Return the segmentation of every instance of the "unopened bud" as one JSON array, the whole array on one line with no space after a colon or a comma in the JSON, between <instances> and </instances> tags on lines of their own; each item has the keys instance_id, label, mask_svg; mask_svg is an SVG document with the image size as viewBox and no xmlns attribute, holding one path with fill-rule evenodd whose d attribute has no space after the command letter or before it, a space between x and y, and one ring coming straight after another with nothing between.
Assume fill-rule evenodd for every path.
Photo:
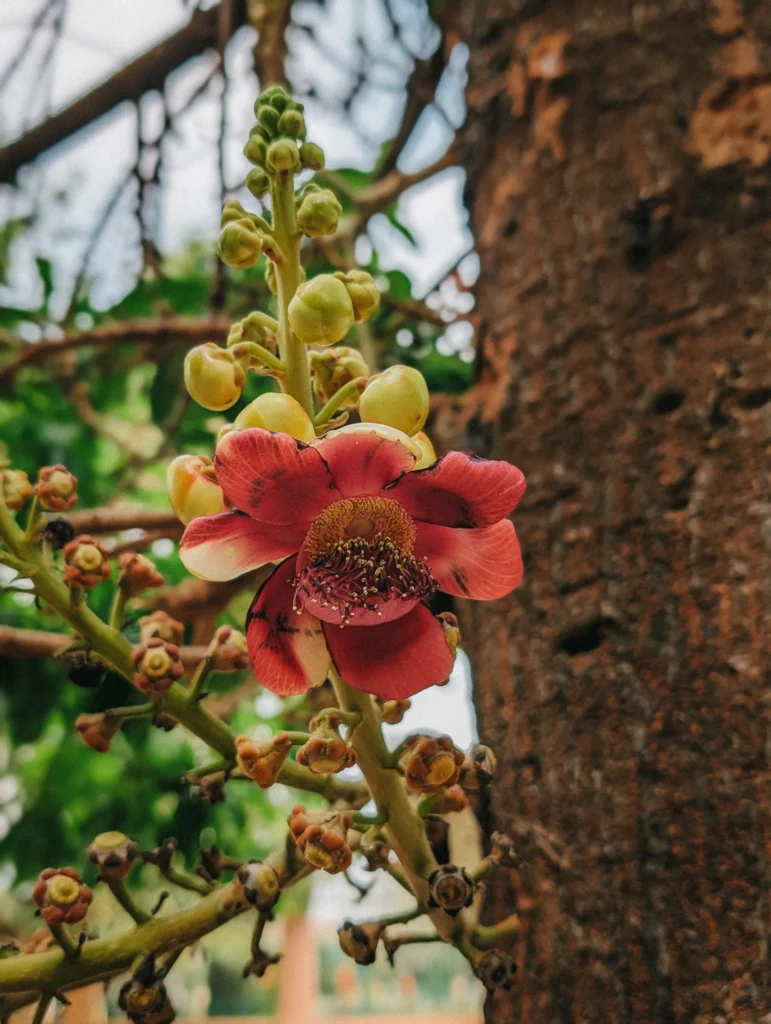
<instances>
[{"instance_id":1,"label":"unopened bud","mask_svg":"<svg viewBox=\"0 0 771 1024\"><path fill-rule=\"evenodd\" d=\"M306 129L303 115L299 111L292 109L286 109L280 116L278 124L278 134L296 139L300 139L304 137Z\"/></svg>"},{"instance_id":2,"label":"unopened bud","mask_svg":"<svg viewBox=\"0 0 771 1024\"><path fill-rule=\"evenodd\" d=\"M280 882L276 871L271 867L257 860L252 860L243 865L239 870L237 877L243 888L245 898L260 911L265 913L271 910L278 900L280 893Z\"/></svg>"},{"instance_id":3,"label":"unopened bud","mask_svg":"<svg viewBox=\"0 0 771 1024\"><path fill-rule=\"evenodd\" d=\"M40 873L32 893L34 901L40 909L40 916L50 925L75 924L84 918L93 899L93 894L90 888L83 884L79 873L72 868L48 869Z\"/></svg>"},{"instance_id":4,"label":"unopened bud","mask_svg":"<svg viewBox=\"0 0 771 1024\"><path fill-rule=\"evenodd\" d=\"M292 745L290 737L285 732L279 732L270 740L263 742L255 741L246 736L238 736L235 741L238 766L246 777L256 782L263 789L270 788L277 781L279 772L287 757Z\"/></svg>"},{"instance_id":5,"label":"unopened bud","mask_svg":"<svg viewBox=\"0 0 771 1024\"><path fill-rule=\"evenodd\" d=\"M0 471L0 488L4 502L9 510L20 510L33 492L33 487L26 472L19 470L7 469Z\"/></svg>"},{"instance_id":6,"label":"unopened bud","mask_svg":"<svg viewBox=\"0 0 771 1024\"><path fill-rule=\"evenodd\" d=\"M162 586L164 582L164 578L154 565L151 560L144 555L134 552L124 552L119 557L119 564L121 569L118 584L128 596L135 596L146 590Z\"/></svg>"},{"instance_id":7,"label":"unopened bud","mask_svg":"<svg viewBox=\"0 0 771 1024\"><path fill-rule=\"evenodd\" d=\"M122 724L122 718L106 713L95 713L93 714L82 714L75 720L75 727L84 743L100 754L109 751L111 741L120 729Z\"/></svg>"},{"instance_id":8,"label":"unopened bud","mask_svg":"<svg viewBox=\"0 0 771 1024\"><path fill-rule=\"evenodd\" d=\"M344 284L331 274L323 274L313 278L299 287L289 306L288 313L290 325L301 342L310 345L328 346L342 340L354 322L353 305Z\"/></svg>"},{"instance_id":9,"label":"unopened bud","mask_svg":"<svg viewBox=\"0 0 771 1024\"><path fill-rule=\"evenodd\" d=\"M341 206L335 195L329 189L309 192L303 199L297 214L298 227L309 237L315 237L334 234L337 229L342 210Z\"/></svg>"},{"instance_id":10,"label":"unopened bud","mask_svg":"<svg viewBox=\"0 0 771 1024\"><path fill-rule=\"evenodd\" d=\"M421 429L425 423L429 412L429 395L427 386L422 374L416 369L398 364L371 378L359 401L359 412L363 421L381 423L392 426L411 436Z\"/></svg>"},{"instance_id":11,"label":"unopened bud","mask_svg":"<svg viewBox=\"0 0 771 1024\"><path fill-rule=\"evenodd\" d=\"M280 116L276 108L268 104L261 104L256 111L258 124L268 132L271 137L275 137L278 133L278 125Z\"/></svg>"},{"instance_id":12,"label":"unopened bud","mask_svg":"<svg viewBox=\"0 0 771 1024\"><path fill-rule=\"evenodd\" d=\"M469 906L473 900L474 892L474 884L464 868L451 865L444 865L432 873L428 878L429 892L428 906L441 908L451 916L455 916L465 907Z\"/></svg>"},{"instance_id":13,"label":"unopened bud","mask_svg":"<svg viewBox=\"0 0 771 1024\"><path fill-rule=\"evenodd\" d=\"M179 645L182 641L184 634L184 624L171 617L168 613L162 610L156 610L155 612L138 620L141 640L144 643L153 638L158 637L167 642ZM184 456L180 458L194 458L189 456Z\"/></svg>"},{"instance_id":14,"label":"unopened bud","mask_svg":"<svg viewBox=\"0 0 771 1024\"><path fill-rule=\"evenodd\" d=\"M249 219L249 216L241 204L234 200L229 200L224 204L221 215L221 228L231 222L243 219Z\"/></svg>"},{"instance_id":15,"label":"unopened bud","mask_svg":"<svg viewBox=\"0 0 771 1024\"><path fill-rule=\"evenodd\" d=\"M229 221L222 229L218 244L218 253L223 262L236 269L244 269L253 266L261 256L263 248L262 239L254 224L249 218L245 217L238 220Z\"/></svg>"},{"instance_id":16,"label":"unopened bud","mask_svg":"<svg viewBox=\"0 0 771 1024\"><path fill-rule=\"evenodd\" d=\"M300 161L299 153L295 142L283 137L272 143L267 151L266 163L267 169L275 173L291 173L299 167Z\"/></svg>"},{"instance_id":17,"label":"unopened bud","mask_svg":"<svg viewBox=\"0 0 771 1024\"><path fill-rule=\"evenodd\" d=\"M314 171L319 171L323 169L325 165L325 160L323 150L316 144L306 142L300 147L299 154L302 167Z\"/></svg>"},{"instance_id":18,"label":"unopened bud","mask_svg":"<svg viewBox=\"0 0 771 1024\"><path fill-rule=\"evenodd\" d=\"M73 508L77 501L77 478L67 470L64 465L57 464L40 469L37 483L34 488L42 507L47 510L59 512Z\"/></svg>"},{"instance_id":19,"label":"unopened bud","mask_svg":"<svg viewBox=\"0 0 771 1024\"><path fill-rule=\"evenodd\" d=\"M230 350L221 348L214 341L192 348L187 354L184 366L184 376L187 389L192 398L200 405L212 411L223 411L231 407L240 397L245 385L245 371Z\"/></svg>"},{"instance_id":20,"label":"unopened bud","mask_svg":"<svg viewBox=\"0 0 771 1024\"><path fill-rule=\"evenodd\" d=\"M221 486L217 485L212 459L207 456L179 455L168 466L166 479L168 496L172 510L185 526L195 517L216 514L225 510L226 506Z\"/></svg>"},{"instance_id":21,"label":"unopened bud","mask_svg":"<svg viewBox=\"0 0 771 1024\"><path fill-rule=\"evenodd\" d=\"M314 390L322 404L326 402L345 385L356 378L368 378L370 370L360 351L343 345L321 351L311 352L310 358ZM359 394L353 394L340 408L353 408L358 404Z\"/></svg>"},{"instance_id":22,"label":"unopened bud","mask_svg":"<svg viewBox=\"0 0 771 1024\"><path fill-rule=\"evenodd\" d=\"M275 265L272 261L268 260L265 269L265 280L270 292L274 295L278 295L278 285L277 274Z\"/></svg>"},{"instance_id":23,"label":"unopened bud","mask_svg":"<svg viewBox=\"0 0 771 1024\"><path fill-rule=\"evenodd\" d=\"M338 271L334 276L342 281L347 289L353 305L355 322L365 321L371 318L378 310L380 303L380 293L374 280L368 272L358 269L353 269L345 273Z\"/></svg>"},{"instance_id":24,"label":"unopened bud","mask_svg":"<svg viewBox=\"0 0 771 1024\"><path fill-rule=\"evenodd\" d=\"M297 763L308 768L316 774L325 775L337 773L355 764L357 759L355 751L342 738L339 731L340 723L339 715L333 713L315 717L310 723L311 735L304 745L299 748L296 755Z\"/></svg>"},{"instance_id":25,"label":"unopened bud","mask_svg":"<svg viewBox=\"0 0 771 1024\"><path fill-rule=\"evenodd\" d=\"M219 662L225 662L233 670L243 670L250 666L247 644L244 634L230 626L219 627L214 637L217 645L217 657Z\"/></svg>"},{"instance_id":26,"label":"unopened bud","mask_svg":"<svg viewBox=\"0 0 771 1024\"><path fill-rule=\"evenodd\" d=\"M413 440L417 443L421 450L421 456L413 469L417 470L425 469L434 464L437 460L436 452L431 441L425 432L422 430L413 435Z\"/></svg>"},{"instance_id":27,"label":"unopened bud","mask_svg":"<svg viewBox=\"0 0 771 1024\"><path fill-rule=\"evenodd\" d=\"M476 791L489 785L495 774L497 763L496 757L490 747L477 743L465 757L460 774L460 784L465 791Z\"/></svg>"},{"instance_id":28,"label":"unopened bud","mask_svg":"<svg viewBox=\"0 0 771 1024\"><path fill-rule=\"evenodd\" d=\"M353 814L339 812L319 813L309 812L299 804L293 810L289 820L290 830L305 860L313 867L334 874L347 870L351 863L352 855L347 839L347 833L353 824Z\"/></svg>"},{"instance_id":29,"label":"unopened bud","mask_svg":"<svg viewBox=\"0 0 771 1024\"><path fill-rule=\"evenodd\" d=\"M411 705L410 700L386 700L377 696L375 700L380 709L382 722L389 724L397 724L401 722L405 714L409 709Z\"/></svg>"},{"instance_id":30,"label":"unopened bud","mask_svg":"<svg viewBox=\"0 0 771 1024\"><path fill-rule=\"evenodd\" d=\"M447 736L433 737L424 737L416 736L408 740L408 753L405 764L405 780L408 788L430 795L437 793L443 788L454 786L458 781L460 774L460 768L464 760L464 755Z\"/></svg>"},{"instance_id":31,"label":"unopened bud","mask_svg":"<svg viewBox=\"0 0 771 1024\"><path fill-rule=\"evenodd\" d=\"M243 149L244 154L250 162L260 168L264 166L266 161L268 145L267 141L258 132L253 132L249 138Z\"/></svg>"},{"instance_id":32,"label":"unopened bud","mask_svg":"<svg viewBox=\"0 0 771 1024\"><path fill-rule=\"evenodd\" d=\"M136 841L117 831L111 831L99 834L87 848L87 854L90 861L96 865L101 879L121 880L127 876L133 864L140 857L139 846Z\"/></svg>"},{"instance_id":33,"label":"unopened bud","mask_svg":"<svg viewBox=\"0 0 771 1024\"><path fill-rule=\"evenodd\" d=\"M246 187L256 198L260 199L269 191L269 180L263 169L255 167L251 170L247 176L245 182Z\"/></svg>"},{"instance_id":34,"label":"unopened bud","mask_svg":"<svg viewBox=\"0 0 771 1024\"><path fill-rule=\"evenodd\" d=\"M375 962L378 942L384 927L379 921L355 924L348 919L338 931L339 944L342 951L360 965L370 965Z\"/></svg>"},{"instance_id":35,"label":"unopened bud","mask_svg":"<svg viewBox=\"0 0 771 1024\"><path fill-rule=\"evenodd\" d=\"M159 638L154 638L136 648L132 656L135 669L134 682L139 689L154 696L160 696L168 691L171 687L184 673L178 646L165 642Z\"/></svg>"},{"instance_id":36,"label":"unopened bud","mask_svg":"<svg viewBox=\"0 0 771 1024\"><path fill-rule=\"evenodd\" d=\"M297 400L290 396L282 393L265 393L252 401L239 413L234 423L235 429L260 428L279 433L285 433L299 440L309 443L316 439L315 430L309 417Z\"/></svg>"}]
</instances>

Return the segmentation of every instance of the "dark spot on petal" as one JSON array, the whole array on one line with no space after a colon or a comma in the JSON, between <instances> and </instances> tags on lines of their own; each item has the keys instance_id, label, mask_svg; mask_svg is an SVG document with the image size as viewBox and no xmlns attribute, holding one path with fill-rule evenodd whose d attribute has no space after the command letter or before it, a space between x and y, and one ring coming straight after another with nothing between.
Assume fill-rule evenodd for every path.
<instances>
[{"instance_id":1,"label":"dark spot on petal","mask_svg":"<svg viewBox=\"0 0 771 1024\"><path fill-rule=\"evenodd\" d=\"M468 595L469 593L467 582L467 574L461 569L455 567L452 571L453 578L458 587L464 594Z\"/></svg>"}]
</instances>

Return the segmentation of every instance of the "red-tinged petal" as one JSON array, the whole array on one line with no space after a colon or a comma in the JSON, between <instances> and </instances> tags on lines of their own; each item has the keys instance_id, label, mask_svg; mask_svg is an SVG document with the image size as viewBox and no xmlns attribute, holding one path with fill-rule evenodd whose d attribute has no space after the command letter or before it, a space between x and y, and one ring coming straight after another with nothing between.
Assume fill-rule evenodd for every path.
<instances>
[{"instance_id":1,"label":"red-tinged petal","mask_svg":"<svg viewBox=\"0 0 771 1024\"><path fill-rule=\"evenodd\" d=\"M312 519L330 503L341 498L329 470L316 448L285 434L271 432L257 427L229 433L218 443L214 462L217 481L232 504L260 522L281 525L309 526Z\"/></svg>"},{"instance_id":2,"label":"red-tinged petal","mask_svg":"<svg viewBox=\"0 0 771 1024\"><path fill-rule=\"evenodd\" d=\"M313 445L322 455L340 492L346 497L376 494L403 474L408 472L414 467L416 459L415 454L398 441L382 436L375 431L347 431L343 428L318 439Z\"/></svg>"},{"instance_id":3,"label":"red-tinged petal","mask_svg":"<svg viewBox=\"0 0 771 1024\"><path fill-rule=\"evenodd\" d=\"M295 560L291 557L279 566L255 597L246 619L246 632L249 655L258 681L268 689L282 697L301 693L324 682L330 668L330 660L319 620L307 611L297 614L293 608Z\"/></svg>"},{"instance_id":4,"label":"red-tinged petal","mask_svg":"<svg viewBox=\"0 0 771 1024\"><path fill-rule=\"evenodd\" d=\"M416 522L416 557L426 558L432 574L442 591L457 596L483 600L492 600L505 596L518 586L524 576L520 547L513 524L507 519L494 525L479 529L459 529L420 522Z\"/></svg>"},{"instance_id":5,"label":"red-tinged petal","mask_svg":"<svg viewBox=\"0 0 771 1024\"><path fill-rule=\"evenodd\" d=\"M258 523L242 512L230 511L211 516L203 516L192 520L185 530L179 548L180 558L188 570L201 578L212 581L229 580L271 562L282 560L297 550L302 543L304 535L301 527L289 527Z\"/></svg>"},{"instance_id":6,"label":"red-tinged petal","mask_svg":"<svg viewBox=\"0 0 771 1024\"><path fill-rule=\"evenodd\" d=\"M332 658L343 679L353 687L387 699L402 700L430 686L444 682L450 675L454 660L445 640L442 626L425 605L419 604L407 615L388 623L367 627L322 625Z\"/></svg>"},{"instance_id":7,"label":"red-tinged petal","mask_svg":"<svg viewBox=\"0 0 771 1024\"><path fill-rule=\"evenodd\" d=\"M432 466L404 475L389 489L388 496L398 500L413 518L431 523L455 527L477 527L488 526L503 519L511 513L525 492L526 484L524 476L520 470L506 462L479 459L461 452L454 451L447 454Z\"/></svg>"}]
</instances>

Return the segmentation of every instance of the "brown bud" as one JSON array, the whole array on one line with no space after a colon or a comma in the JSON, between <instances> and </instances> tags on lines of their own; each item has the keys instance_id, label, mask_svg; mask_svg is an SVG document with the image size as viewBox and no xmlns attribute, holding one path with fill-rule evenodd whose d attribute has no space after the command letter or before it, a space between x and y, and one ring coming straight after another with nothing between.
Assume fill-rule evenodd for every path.
<instances>
[{"instance_id":1,"label":"brown bud","mask_svg":"<svg viewBox=\"0 0 771 1024\"><path fill-rule=\"evenodd\" d=\"M21 509L32 494L33 488L26 472L19 470L7 469L0 471L0 491L7 508L14 511Z\"/></svg>"},{"instance_id":2,"label":"brown bud","mask_svg":"<svg viewBox=\"0 0 771 1024\"><path fill-rule=\"evenodd\" d=\"M149 558L141 554L133 552L124 552L119 557L120 573L118 584L128 596L135 596L146 590L162 586L164 582L164 578Z\"/></svg>"},{"instance_id":3,"label":"brown bud","mask_svg":"<svg viewBox=\"0 0 771 1024\"><path fill-rule=\"evenodd\" d=\"M215 634L218 661L227 664L218 666L222 671L233 670L242 670L250 667L250 662L245 635L227 624L219 628Z\"/></svg>"},{"instance_id":4,"label":"brown bud","mask_svg":"<svg viewBox=\"0 0 771 1024\"><path fill-rule=\"evenodd\" d=\"M490 992L499 989L508 990L513 986L516 969L516 965L510 955L500 950L491 950L481 957L475 966L475 973L479 979Z\"/></svg>"},{"instance_id":5,"label":"brown bud","mask_svg":"<svg viewBox=\"0 0 771 1024\"><path fill-rule=\"evenodd\" d=\"M375 962L378 942L381 936L384 926L378 921L355 924L347 919L338 931L339 944L342 951L360 965L370 965Z\"/></svg>"},{"instance_id":6,"label":"brown bud","mask_svg":"<svg viewBox=\"0 0 771 1024\"><path fill-rule=\"evenodd\" d=\"M41 916L49 925L74 924L83 919L93 898L92 890L83 884L80 875L72 868L49 869L41 871L33 891L33 900L40 909Z\"/></svg>"},{"instance_id":7,"label":"brown bud","mask_svg":"<svg viewBox=\"0 0 771 1024\"><path fill-rule=\"evenodd\" d=\"M38 480L34 490L45 510L58 512L73 508L77 502L77 478L67 470L64 465L58 464L41 468L38 475Z\"/></svg>"},{"instance_id":8,"label":"brown bud","mask_svg":"<svg viewBox=\"0 0 771 1024\"><path fill-rule=\"evenodd\" d=\"M382 721L388 724L399 724L403 719L405 714L411 706L410 700L386 700L380 697L375 697L375 701L380 709Z\"/></svg>"},{"instance_id":9,"label":"brown bud","mask_svg":"<svg viewBox=\"0 0 771 1024\"><path fill-rule=\"evenodd\" d=\"M114 831L99 834L86 849L90 861L96 865L100 878L114 880L122 880L130 871L134 863L139 857L139 846L137 842L120 832Z\"/></svg>"},{"instance_id":10,"label":"brown bud","mask_svg":"<svg viewBox=\"0 0 771 1024\"><path fill-rule=\"evenodd\" d=\"M65 563L64 576L66 583L70 586L78 586L87 590L91 589L108 577L111 571L108 560L108 553L102 544L89 535L80 535L63 547L63 554Z\"/></svg>"},{"instance_id":11,"label":"brown bud","mask_svg":"<svg viewBox=\"0 0 771 1024\"><path fill-rule=\"evenodd\" d=\"M238 766L246 777L256 782L261 788L266 789L274 785L291 748L291 739L285 732L279 732L272 739L262 742L255 741L246 736L240 736L235 739Z\"/></svg>"},{"instance_id":12,"label":"brown bud","mask_svg":"<svg viewBox=\"0 0 771 1024\"><path fill-rule=\"evenodd\" d=\"M466 756L460 770L460 786L467 791L476 791L490 784L495 773L497 761L492 749L482 744L476 744Z\"/></svg>"},{"instance_id":13,"label":"brown bud","mask_svg":"<svg viewBox=\"0 0 771 1024\"><path fill-rule=\"evenodd\" d=\"M290 830L305 860L313 867L334 874L345 871L350 866L352 857L351 850L347 840L347 830L353 826L353 814L332 812L324 813L310 813L303 806L299 805L293 809L289 822Z\"/></svg>"},{"instance_id":14,"label":"brown bud","mask_svg":"<svg viewBox=\"0 0 771 1024\"><path fill-rule=\"evenodd\" d=\"M75 728L79 732L84 743L100 754L106 752L110 749L111 740L121 728L122 720L118 717L104 713L97 713L93 714L82 714L76 719Z\"/></svg>"},{"instance_id":15,"label":"brown bud","mask_svg":"<svg viewBox=\"0 0 771 1024\"><path fill-rule=\"evenodd\" d=\"M270 911L278 901L280 894L280 881L277 873L272 867L257 860L251 860L239 868L237 877L243 889L245 899L263 913Z\"/></svg>"},{"instance_id":16,"label":"brown bud","mask_svg":"<svg viewBox=\"0 0 771 1024\"><path fill-rule=\"evenodd\" d=\"M344 741L339 733L340 719L338 714L330 713L315 717L310 721L311 736L305 744L298 749L296 757L298 763L317 774L334 774L356 763L356 754L353 748Z\"/></svg>"},{"instance_id":17,"label":"brown bud","mask_svg":"<svg viewBox=\"0 0 771 1024\"><path fill-rule=\"evenodd\" d=\"M433 812L440 815L450 813L460 812L468 806L468 799L461 785L454 785L439 793L431 805Z\"/></svg>"},{"instance_id":18,"label":"brown bud","mask_svg":"<svg viewBox=\"0 0 771 1024\"><path fill-rule=\"evenodd\" d=\"M464 868L447 864L437 869L428 877L429 895L428 906L442 909L451 916L455 916L465 907L469 906L473 900L474 892L474 884Z\"/></svg>"},{"instance_id":19,"label":"brown bud","mask_svg":"<svg viewBox=\"0 0 771 1024\"><path fill-rule=\"evenodd\" d=\"M449 737L418 737L409 740L409 753L405 765L405 779L408 787L428 795L432 795L444 787L454 786L458 781L460 774L460 767L464 759L464 753L456 748Z\"/></svg>"},{"instance_id":20,"label":"brown bud","mask_svg":"<svg viewBox=\"0 0 771 1024\"><path fill-rule=\"evenodd\" d=\"M135 685L141 690L154 696L159 696L167 692L170 688L184 673L184 668L180 658L180 651L177 645L168 643L156 636L134 650L133 661L136 672L134 678Z\"/></svg>"},{"instance_id":21,"label":"brown bud","mask_svg":"<svg viewBox=\"0 0 771 1024\"><path fill-rule=\"evenodd\" d=\"M457 618L453 613L445 612L437 616L444 630L445 641L454 657L456 655L458 648L462 646L462 638Z\"/></svg>"},{"instance_id":22,"label":"brown bud","mask_svg":"<svg viewBox=\"0 0 771 1024\"><path fill-rule=\"evenodd\" d=\"M501 866L518 869L523 865L523 858L518 854L513 838L501 832L495 831L491 837L491 850L490 855L493 862Z\"/></svg>"},{"instance_id":23,"label":"brown bud","mask_svg":"<svg viewBox=\"0 0 771 1024\"><path fill-rule=\"evenodd\" d=\"M166 642L177 645L181 644L184 634L184 625L170 616L166 611L158 610L149 615L143 617L138 620L142 644L154 638L158 638Z\"/></svg>"}]
</instances>

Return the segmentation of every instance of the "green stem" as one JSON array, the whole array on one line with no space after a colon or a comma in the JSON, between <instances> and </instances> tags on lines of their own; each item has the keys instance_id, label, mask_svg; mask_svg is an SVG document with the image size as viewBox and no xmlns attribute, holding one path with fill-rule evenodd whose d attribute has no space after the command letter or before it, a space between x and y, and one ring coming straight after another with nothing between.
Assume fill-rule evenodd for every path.
<instances>
[{"instance_id":1,"label":"green stem","mask_svg":"<svg viewBox=\"0 0 771 1024\"><path fill-rule=\"evenodd\" d=\"M49 924L49 929L54 939L61 948L66 960L70 961L74 961L78 959L80 951L80 947L73 942L63 925Z\"/></svg>"},{"instance_id":2,"label":"green stem","mask_svg":"<svg viewBox=\"0 0 771 1024\"><path fill-rule=\"evenodd\" d=\"M258 343L250 341L239 342L231 346L231 350L237 359L243 355L251 358L258 359L265 365L278 372L286 372L286 365L264 347Z\"/></svg>"},{"instance_id":3,"label":"green stem","mask_svg":"<svg viewBox=\"0 0 771 1024\"><path fill-rule=\"evenodd\" d=\"M208 651L206 655L197 666L192 677L187 692L188 700L197 702L200 698L204 686L215 665L217 651L216 648Z\"/></svg>"},{"instance_id":4,"label":"green stem","mask_svg":"<svg viewBox=\"0 0 771 1024\"><path fill-rule=\"evenodd\" d=\"M128 596L122 586L118 585L114 592L108 620L110 626L119 631L122 629L125 616L125 610Z\"/></svg>"},{"instance_id":5,"label":"green stem","mask_svg":"<svg viewBox=\"0 0 771 1024\"><path fill-rule=\"evenodd\" d=\"M171 883L185 889L199 894L205 896L213 892L214 886L203 879L177 868L170 864L166 870L162 870L163 876Z\"/></svg>"},{"instance_id":6,"label":"green stem","mask_svg":"<svg viewBox=\"0 0 771 1024\"><path fill-rule=\"evenodd\" d=\"M303 746L310 738L310 733L295 731L284 732L289 738L293 746Z\"/></svg>"},{"instance_id":7,"label":"green stem","mask_svg":"<svg viewBox=\"0 0 771 1024\"><path fill-rule=\"evenodd\" d=\"M122 880L105 878L104 881L110 890L113 896L123 909L130 915L137 925L146 925L151 919L151 915L138 907L127 891Z\"/></svg>"},{"instance_id":8,"label":"green stem","mask_svg":"<svg viewBox=\"0 0 771 1024\"><path fill-rule=\"evenodd\" d=\"M359 393L362 389L361 383L366 378L356 378L343 386L329 399L314 418L314 426L320 426L326 424L329 420L345 401L351 397Z\"/></svg>"},{"instance_id":9,"label":"green stem","mask_svg":"<svg viewBox=\"0 0 771 1024\"><path fill-rule=\"evenodd\" d=\"M41 993L40 999L37 1006L34 1016L32 1020L32 1024L43 1024L46 1013L54 997L51 994Z\"/></svg>"},{"instance_id":10,"label":"green stem","mask_svg":"<svg viewBox=\"0 0 771 1024\"><path fill-rule=\"evenodd\" d=\"M380 918L379 923L386 927L408 923L422 916L426 913L425 908L418 906L401 914Z\"/></svg>"},{"instance_id":11,"label":"green stem","mask_svg":"<svg viewBox=\"0 0 771 1024\"><path fill-rule=\"evenodd\" d=\"M157 707L152 703L145 703L112 708L105 713L110 717L123 719L147 717L155 713Z\"/></svg>"},{"instance_id":12,"label":"green stem","mask_svg":"<svg viewBox=\"0 0 771 1024\"><path fill-rule=\"evenodd\" d=\"M37 535L37 531L41 510L40 500L37 494L34 494L29 508L24 535L27 541L34 541Z\"/></svg>"},{"instance_id":13,"label":"green stem","mask_svg":"<svg viewBox=\"0 0 771 1024\"><path fill-rule=\"evenodd\" d=\"M283 179L281 174L272 178L270 187L273 215L273 228L276 239L285 257L285 262L276 266L279 312L279 345L281 357L286 368L286 378L283 382L284 390L301 404L311 419L314 413L307 348L294 335L290 327L288 317L288 307L301 281L301 269L299 257L300 236L297 231L293 175L287 174Z\"/></svg>"}]
</instances>

